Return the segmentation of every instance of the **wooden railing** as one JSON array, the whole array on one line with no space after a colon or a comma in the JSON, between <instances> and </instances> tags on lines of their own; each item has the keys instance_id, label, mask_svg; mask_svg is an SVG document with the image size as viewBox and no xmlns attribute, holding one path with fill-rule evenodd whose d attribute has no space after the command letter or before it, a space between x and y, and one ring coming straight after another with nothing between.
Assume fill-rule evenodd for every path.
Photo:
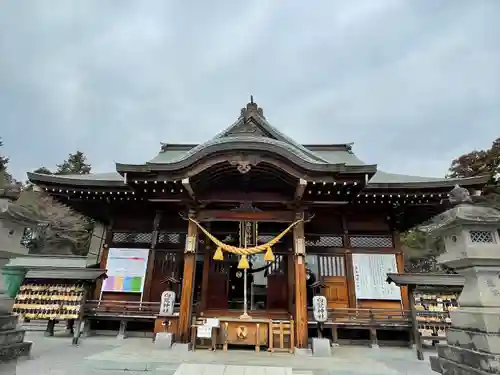
<instances>
[{"instance_id":1,"label":"wooden railing","mask_svg":"<svg viewBox=\"0 0 500 375\"><path fill-rule=\"evenodd\" d=\"M160 302L117 301L112 300L90 300L85 303L84 310L85 315L90 317L94 316L125 317L135 317L140 318L153 317L159 314L160 306Z\"/></svg>"},{"instance_id":2,"label":"wooden railing","mask_svg":"<svg viewBox=\"0 0 500 375\"><path fill-rule=\"evenodd\" d=\"M327 325L333 324L341 326L396 326L411 326L411 315L410 311L398 309L376 309L337 308L333 309L328 309L328 318ZM312 312L309 312L309 322L313 322Z\"/></svg>"},{"instance_id":3,"label":"wooden railing","mask_svg":"<svg viewBox=\"0 0 500 375\"><path fill-rule=\"evenodd\" d=\"M370 345L374 347L378 346L377 330L386 329L406 330L411 328L412 324L411 315L410 311L398 309L366 309L346 308L342 309L328 309L328 319L323 326L331 329L332 335L332 342L338 344L338 329L342 328L368 330L370 337ZM308 320L310 324L316 324L313 319L311 312Z\"/></svg>"}]
</instances>

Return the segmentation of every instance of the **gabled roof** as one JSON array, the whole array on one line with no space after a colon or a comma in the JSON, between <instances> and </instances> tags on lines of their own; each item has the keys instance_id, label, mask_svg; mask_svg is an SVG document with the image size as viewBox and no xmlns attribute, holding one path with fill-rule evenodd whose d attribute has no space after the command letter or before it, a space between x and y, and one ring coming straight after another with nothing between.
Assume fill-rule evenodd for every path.
<instances>
[{"instance_id":1,"label":"gabled roof","mask_svg":"<svg viewBox=\"0 0 500 375\"><path fill-rule=\"evenodd\" d=\"M209 141L198 145L189 145L189 147L183 147L179 145L164 145L161 152L154 158L147 163L150 164L162 164L179 163L200 152L211 147L220 145L241 143L246 144L252 143L269 145L289 151L301 159L310 163L327 165L332 163L311 150L296 142L271 125L265 118L262 110L253 100L246 107L241 110L241 114L237 121L222 131ZM344 164L342 162L334 164Z\"/></svg>"},{"instance_id":2,"label":"gabled roof","mask_svg":"<svg viewBox=\"0 0 500 375\"><path fill-rule=\"evenodd\" d=\"M123 172L148 172L152 170L173 171L189 167L202 158L210 158L217 152L224 151L261 152L272 152L308 170L328 174L338 172L352 172L361 174L366 173L369 179L366 190L417 189L451 188L457 184L473 187L482 186L487 182L489 176L481 176L465 179L451 179L413 176L389 173L378 170L376 164L368 164L359 159L352 150L352 144L323 144L301 145L281 132L267 121L261 108L252 100L243 108L237 120L210 140L201 144L162 144L162 150L158 155L146 163L134 165L116 164L117 172L80 175L63 175L59 176L28 173L29 180L35 183L40 182L87 187L98 186L127 187L122 176Z\"/></svg>"}]
</instances>

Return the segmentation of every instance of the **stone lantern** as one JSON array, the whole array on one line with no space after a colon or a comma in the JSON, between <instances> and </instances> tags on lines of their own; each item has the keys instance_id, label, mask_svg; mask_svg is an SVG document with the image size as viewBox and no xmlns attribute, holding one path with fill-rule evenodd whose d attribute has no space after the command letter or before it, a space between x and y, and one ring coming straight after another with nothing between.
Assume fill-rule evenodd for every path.
<instances>
[{"instance_id":1,"label":"stone lantern","mask_svg":"<svg viewBox=\"0 0 500 375\"><path fill-rule=\"evenodd\" d=\"M500 223L500 211L493 208L483 207L474 205L466 189L456 186L450 194L450 202L457 205L453 208L434 218L431 224L421 228L431 235L442 239L445 246L445 252L437 258L439 264L454 270L465 278L464 288L458 300L459 306L456 310L450 311L452 325L447 334L447 343L438 347L438 356L430 359L432 369L437 372L450 375L481 374L500 374L500 239L499 235Z\"/></svg>"}]
</instances>

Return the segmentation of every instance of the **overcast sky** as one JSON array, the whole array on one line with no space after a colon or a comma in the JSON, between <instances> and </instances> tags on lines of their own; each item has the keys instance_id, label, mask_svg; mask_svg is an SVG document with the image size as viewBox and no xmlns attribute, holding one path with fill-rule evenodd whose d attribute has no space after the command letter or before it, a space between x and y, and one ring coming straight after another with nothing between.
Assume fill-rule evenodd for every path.
<instances>
[{"instance_id":1,"label":"overcast sky","mask_svg":"<svg viewBox=\"0 0 500 375\"><path fill-rule=\"evenodd\" d=\"M53 168L77 148L84 151L96 172L113 171L115 162L141 163L150 159L159 151L160 142L196 143L205 141L233 122L252 93L271 124L301 143L355 143L354 150L361 159L389 172L429 176L444 176L452 158L476 148L487 148L500 131L500 0L431 0L281 1L189 0L167 1L84 0L34 1L2 1L0 16L0 135L5 143L2 152L11 158L10 169L17 178L25 179L25 172L41 166Z\"/></svg>"}]
</instances>

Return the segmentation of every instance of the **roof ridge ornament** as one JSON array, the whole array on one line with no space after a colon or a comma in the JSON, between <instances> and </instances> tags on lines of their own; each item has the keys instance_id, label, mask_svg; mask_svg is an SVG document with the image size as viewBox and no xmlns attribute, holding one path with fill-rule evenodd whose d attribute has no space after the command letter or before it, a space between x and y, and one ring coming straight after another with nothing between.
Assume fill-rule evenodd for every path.
<instances>
[{"instance_id":1,"label":"roof ridge ornament","mask_svg":"<svg viewBox=\"0 0 500 375\"><path fill-rule=\"evenodd\" d=\"M472 199L469 192L466 188L460 186L460 185L456 184L454 188L450 191L449 195L449 199L450 203L456 205L466 203L472 203Z\"/></svg>"},{"instance_id":2,"label":"roof ridge ornament","mask_svg":"<svg viewBox=\"0 0 500 375\"><path fill-rule=\"evenodd\" d=\"M246 123L250 117L252 114L256 114L262 118L263 119L265 119L262 108L258 106L258 104L254 102L254 98L253 95L250 95L250 101L251 102L247 103L246 107L241 109L240 119L241 118L243 118Z\"/></svg>"}]
</instances>

